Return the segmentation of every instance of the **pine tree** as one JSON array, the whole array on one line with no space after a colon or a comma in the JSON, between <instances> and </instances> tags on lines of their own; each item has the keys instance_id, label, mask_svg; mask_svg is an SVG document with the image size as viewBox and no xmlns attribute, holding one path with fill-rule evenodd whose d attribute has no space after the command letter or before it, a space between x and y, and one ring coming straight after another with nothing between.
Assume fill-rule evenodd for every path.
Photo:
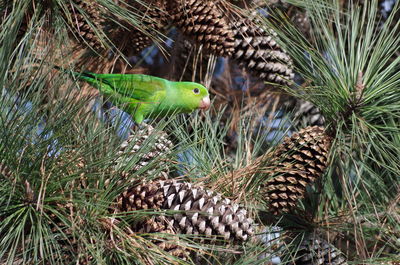
<instances>
[{"instance_id":1,"label":"pine tree","mask_svg":"<svg viewBox=\"0 0 400 265\"><path fill-rule=\"evenodd\" d=\"M305 19L293 17L287 18L275 8L268 10L268 17L262 17L262 10L250 10L256 1L215 2L211 1L114 1L94 0L42 1L32 0L0 1L0 87L2 91L0 101L0 264L253 264L271 262L270 257L278 257L289 264L395 263L399 250L399 166L400 146L399 109L399 1L387 18L377 21L379 11L377 1L360 1L344 3L337 1L289 0L285 8L306 15ZM228 97L234 94L248 99L256 79L274 84L273 95L289 94L297 100L310 102L324 118L323 124L294 125L293 129L280 124L272 141L269 132L258 127L260 117L247 100L243 112L225 116L222 110L168 118L134 128L126 139L120 136L128 123L118 109L103 107L93 87L89 93L66 75L53 69L54 64L73 69L123 73L130 63L133 71L161 76L160 66L175 70L174 76L187 78L178 65L172 67L189 45L175 45L173 54L167 54L171 41L164 38L175 34L168 24L187 37L191 46L202 51L208 67L192 67L189 77L201 80L205 69L215 97ZM270 127L278 120L273 118L283 100L271 102L267 96L254 97L261 109L269 111L260 119ZM236 84L231 77L234 61L253 74L245 89L231 89ZM211 74L216 56L224 57L224 68L216 83ZM274 237L279 244L259 239L272 237L266 232L269 225L279 228ZM305 33L290 24L288 20L303 22ZM232 3L239 12L235 16L224 9ZM236 144L227 143L228 133ZM251 14L260 14L243 18L241 14Z\"/></svg>"}]
</instances>

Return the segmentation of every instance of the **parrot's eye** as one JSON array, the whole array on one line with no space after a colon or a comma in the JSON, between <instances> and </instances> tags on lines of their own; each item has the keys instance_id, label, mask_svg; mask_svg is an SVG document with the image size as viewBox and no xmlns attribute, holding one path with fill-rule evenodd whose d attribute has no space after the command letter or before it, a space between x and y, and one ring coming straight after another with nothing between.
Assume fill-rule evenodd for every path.
<instances>
[{"instance_id":1,"label":"parrot's eye","mask_svg":"<svg viewBox=\"0 0 400 265\"><path fill-rule=\"evenodd\" d=\"M194 88L193 91L195 94L199 94L200 92L199 88Z\"/></svg>"}]
</instances>

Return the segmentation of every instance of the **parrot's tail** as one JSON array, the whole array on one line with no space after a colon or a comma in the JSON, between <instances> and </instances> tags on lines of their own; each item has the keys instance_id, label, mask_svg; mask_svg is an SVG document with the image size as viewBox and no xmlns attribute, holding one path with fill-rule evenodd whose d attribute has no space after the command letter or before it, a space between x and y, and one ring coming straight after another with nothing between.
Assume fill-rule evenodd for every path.
<instances>
[{"instance_id":1,"label":"parrot's tail","mask_svg":"<svg viewBox=\"0 0 400 265\"><path fill-rule=\"evenodd\" d=\"M75 79L82 80L87 82L91 84L95 84L97 83L97 79L95 75L93 73L87 72L75 72L71 70L60 67L56 65L53 65L54 69L59 70L57 71L63 72L70 75L71 76Z\"/></svg>"}]
</instances>

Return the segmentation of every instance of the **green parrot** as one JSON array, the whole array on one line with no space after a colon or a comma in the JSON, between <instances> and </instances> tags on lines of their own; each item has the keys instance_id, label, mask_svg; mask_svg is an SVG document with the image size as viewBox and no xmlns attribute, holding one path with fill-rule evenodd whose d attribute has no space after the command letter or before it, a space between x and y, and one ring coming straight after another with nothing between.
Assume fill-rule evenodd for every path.
<instances>
[{"instance_id":1,"label":"green parrot","mask_svg":"<svg viewBox=\"0 0 400 265\"><path fill-rule=\"evenodd\" d=\"M112 103L125 111L131 115L136 123L140 123L146 118L151 118L165 116L174 113L189 113L197 109L208 109L210 105L210 100L208 90L203 85L192 82L175 82L160 78L141 74L100 74L88 72L78 73L72 71L72 75L78 79L85 81L98 89Z\"/></svg>"}]
</instances>

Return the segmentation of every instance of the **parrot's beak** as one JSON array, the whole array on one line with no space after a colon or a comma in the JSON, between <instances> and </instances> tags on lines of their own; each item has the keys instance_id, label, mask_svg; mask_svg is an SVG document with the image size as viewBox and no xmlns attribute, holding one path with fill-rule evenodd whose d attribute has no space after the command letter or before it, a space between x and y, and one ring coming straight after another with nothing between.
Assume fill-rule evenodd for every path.
<instances>
[{"instance_id":1,"label":"parrot's beak","mask_svg":"<svg viewBox=\"0 0 400 265\"><path fill-rule=\"evenodd\" d=\"M209 96L207 96L203 98L200 103L199 108L203 110L207 110L210 106L210 102L211 104Z\"/></svg>"}]
</instances>

